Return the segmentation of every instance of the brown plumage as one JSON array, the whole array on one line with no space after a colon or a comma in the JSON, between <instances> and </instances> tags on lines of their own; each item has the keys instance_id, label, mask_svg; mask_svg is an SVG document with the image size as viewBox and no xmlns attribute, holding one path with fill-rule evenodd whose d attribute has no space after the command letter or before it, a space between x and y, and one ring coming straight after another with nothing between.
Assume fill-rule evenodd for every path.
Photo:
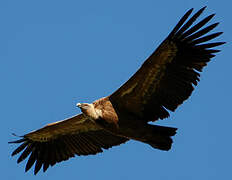
<instances>
[{"instance_id":1,"label":"brown plumage","mask_svg":"<svg viewBox=\"0 0 232 180\"><path fill-rule=\"evenodd\" d=\"M29 157L25 170L29 170L35 163L34 171L35 175L43 166L44 173L48 167L77 155L83 155L96 154L104 150L123 143L131 139L143 142L148 144L155 148L162 150L170 150L172 143L171 136L175 136L176 128L159 126L148 124L148 122L166 118L170 115L168 111L173 111L189 97L197 84L199 80L200 74L203 68L219 50L211 49L224 43L224 42L206 42L219 36L223 32L219 32L208 35L206 34L219 24L217 23L204 27L214 15L213 13L194 25L192 25L205 9L205 7L196 12L190 19L189 17L193 10L192 8L184 15L168 36L151 56L146 60L138 71L123 85L111 95L100 99L90 104L86 103L78 103L77 106L81 108L82 114L77 115L68 119L50 124L38 130L29 133L23 136L22 139L10 142L11 143L22 143L12 154L12 156L22 152L18 159L18 163Z\"/></svg>"}]
</instances>

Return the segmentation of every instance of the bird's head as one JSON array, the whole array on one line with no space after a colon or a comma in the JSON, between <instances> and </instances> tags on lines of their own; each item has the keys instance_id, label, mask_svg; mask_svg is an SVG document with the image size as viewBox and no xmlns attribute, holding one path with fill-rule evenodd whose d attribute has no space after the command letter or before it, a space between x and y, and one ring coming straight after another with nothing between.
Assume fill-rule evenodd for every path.
<instances>
[{"instance_id":1,"label":"bird's head","mask_svg":"<svg viewBox=\"0 0 232 180\"><path fill-rule=\"evenodd\" d=\"M83 113L88 116L92 116L91 115L93 112L94 110L95 112L93 104L85 103L77 103L76 106L80 108L82 112Z\"/></svg>"},{"instance_id":2,"label":"bird's head","mask_svg":"<svg viewBox=\"0 0 232 180\"><path fill-rule=\"evenodd\" d=\"M93 104L85 103L77 103L76 106L80 108L83 114L84 114L92 119L98 119L99 117L99 115L96 111Z\"/></svg>"},{"instance_id":3,"label":"bird's head","mask_svg":"<svg viewBox=\"0 0 232 180\"><path fill-rule=\"evenodd\" d=\"M90 108L91 106L91 104L85 103L77 103L76 106L80 108L82 110L86 110Z\"/></svg>"}]
</instances>

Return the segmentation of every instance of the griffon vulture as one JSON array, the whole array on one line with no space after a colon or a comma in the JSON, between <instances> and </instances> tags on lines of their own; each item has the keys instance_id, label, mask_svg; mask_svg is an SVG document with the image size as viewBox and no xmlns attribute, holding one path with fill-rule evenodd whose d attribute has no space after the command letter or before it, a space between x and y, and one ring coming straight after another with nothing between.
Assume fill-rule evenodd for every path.
<instances>
[{"instance_id":1,"label":"griffon vulture","mask_svg":"<svg viewBox=\"0 0 232 180\"><path fill-rule=\"evenodd\" d=\"M174 112L176 108L186 100L191 94L199 80L200 73L210 60L218 51L215 47L223 44L225 42L207 42L222 34L222 32L207 34L220 23L216 23L206 26L215 14L209 15L197 23L193 24L204 11L205 6L190 17L193 9L188 10L164 41L159 46L146 60L139 69L130 79L111 95L97 100L92 103L78 103L77 106L81 109L82 113L65 120L49 124L42 128L31 132L25 135L20 139L8 143L22 143L17 149L13 151L12 156L22 152L17 161L19 163L29 156L25 169L27 172L35 163L34 170L34 175L43 167L44 172L50 167L59 162L67 160L76 155L85 155L96 154L112 147L126 142L130 140L136 140L150 145L154 148L167 151L171 148L172 142L172 138L176 133L177 128L147 124L151 121L155 121L169 117L169 111Z\"/></svg>"}]
</instances>

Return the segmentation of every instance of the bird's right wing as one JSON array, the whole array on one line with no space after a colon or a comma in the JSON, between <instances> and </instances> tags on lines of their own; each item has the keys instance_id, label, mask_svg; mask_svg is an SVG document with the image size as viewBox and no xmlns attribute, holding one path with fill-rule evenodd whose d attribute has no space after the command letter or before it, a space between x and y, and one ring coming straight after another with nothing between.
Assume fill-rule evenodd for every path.
<instances>
[{"instance_id":1,"label":"bird's right wing","mask_svg":"<svg viewBox=\"0 0 232 180\"><path fill-rule=\"evenodd\" d=\"M107 149L113 146L118 145L127 141L128 139L121 137L116 136L104 130L85 116L83 114L79 114L69 119L49 124L42 128L38 130L29 133L23 136L22 139L10 142L8 143L22 143L18 148L13 151L12 156L22 152L17 161L19 163L29 156L25 169L27 172L32 166L35 162L34 175L41 169L42 165L44 173L50 165L52 166L59 162L66 160L77 155L85 155L96 154L102 152L102 148Z\"/></svg>"}]
</instances>

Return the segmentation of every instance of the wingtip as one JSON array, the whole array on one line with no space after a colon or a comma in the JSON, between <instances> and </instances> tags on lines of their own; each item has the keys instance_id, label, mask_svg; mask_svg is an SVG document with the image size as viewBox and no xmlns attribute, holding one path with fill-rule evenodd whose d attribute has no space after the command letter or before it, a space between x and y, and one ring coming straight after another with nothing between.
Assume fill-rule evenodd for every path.
<instances>
[{"instance_id":1,"label":"wingtip","mask_svg":"<svg viewBox=\"0 0 232 180\"><path fill-rule=\"evenodd\" d=\"M211 20L216 14L217 13L214 13L210 15L209 16Z\"/></svg>"},{"instance_id":2,"label":"wingtip","mask_svg":"<svg viewBox=\"0 0 232 180\"><path fill-rule=\"evenodd\" d=\"M228 42L220 42L220 45L226 44Z\"/></svg>"},{"instance_id":3,"label":"wingtip","mask_svg":"<svg viewBox=\"0 0 232 180\"><path fill-rule=\"evenodd\" d=\"M184 14L189 16L190 14L191 16L192 11L193 13L194 8L191 8Z\"/></svg>"},{"instance_id":4,"label":"wingtip","mask_svg":"<svg viewBox=\"0 0 232 180\"><path fill-rule=\"evenodd\" d=\"M9 141L8 144L17 143L21 143L25 141L25 139L26 141L25 136L20 136L14 133L11 133L12 135L17 137L20 138L22 138L14 141Z\"/></svg>"},{"instance_id":5,"label":"wingtip","mask_svg":"<svg viewBox=\"0 0 232 180\"><path fill-rule=\"evenodd\" d=\"M202 7L202 8L198 10L198 13L202 14L201 13L208 7L206 6Z\"/></svg>"},{"instance_id":6,"label":"wingtip","mask_svg":"<svg viewBox=\"0 0 232 180\"><path fill-rule=\"evenodd\" d=\"M37 169L36 167L34 170L34 175L37 175L38 171L39 173L40 168Z\"/></svg>"},{"instance_id":7,"label":"wingtip","mask_svg":"<svg viewBox=\"0 0 232 180\"><path fill-rule=\"evenodd\" d=\"M13 141L9 141L8 144L17 143L21 143L25 141L27 139L23 138L18 140Z\"/></svg>"},{"instance_id":8,"label":"wingtip","mask_svg":"<svg viewBox=\"0 0 232 180\"><path fill-rule=\"evenodd\" d=\"M195 8L191 8L186 12L192 12L194 9Z\"/></svg>"},{"instance_id":9,"label":"wingtip","mask_svg":"<svg viewBox=\"0 0 232 180\"><path fill-rule=\"evenodd\" d=\"M215 23L210 26L214 26L213 27L212 29L216 28L220 23L218 22Z\"/></svg>"},{"instance_id":10,"label":"wingtip","mask_svg":"<svg viewBox=\"0 0 232 180\"><path fill-rule=\"evenodd\" d=\"M32 167L30 167L26 166L25 169L25 173Z\"/></svg>"},{"instance_id":11,"label":"wingtip","mask_svg":"<svg viewBox=\"0 0 232 180\"><path fill-rule=\"evenodd\" d=\"M18 158L17 163L18 164L24 160L22 158Z\"/></svg>"},{"instance_id":12,"label":"wingtip","mask_svg":"<svg viewBox=\"0 0 232 180\"><path fill-rule=\"evenodd\" d=\"M200 10L204 10L203 11L207 8L207 5L203 6Z\"/></svg>"},{"instance_id":13,"label":"wingtip","mask_svg":"<svg viewBox=\"0 0 232 180\"><path fill-rule=\"evenodd\" d=\"M14 136L19 137L23 137L25 136L20 136L14 133L10 133Z\"/></svg>"},{"instance_id":14,"label":"wingtip","mask_svg":"<svg viewBox=\"0 0 232 180\"><path fill-rule=\"evenodd\" d=\"M14 150L11 154L12 157L17 154L19 153L15 151Z\"/></svg>"},{"instance_id":15,"label":"wingtip","mask_svg":"<svg viewBox=\"0 0 232 180\"><path fill-rule=\"evenodd\" d=\"M219 46L227 43L224 41L222 42L213 43L217 45L215 46Z\"/></svg>"}]
</instances>

